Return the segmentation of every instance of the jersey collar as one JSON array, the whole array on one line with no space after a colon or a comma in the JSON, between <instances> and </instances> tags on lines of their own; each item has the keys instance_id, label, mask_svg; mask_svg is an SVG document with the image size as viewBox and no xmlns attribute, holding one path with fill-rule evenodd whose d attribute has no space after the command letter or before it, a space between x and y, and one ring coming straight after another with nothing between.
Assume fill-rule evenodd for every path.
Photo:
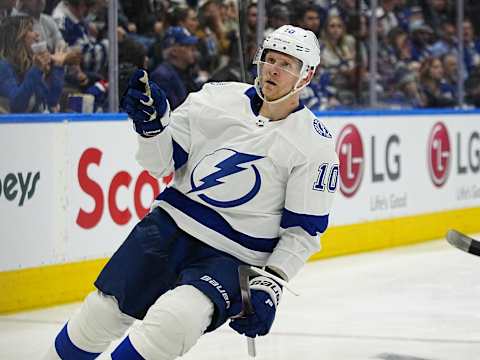
<instances>
[{"instance_id":1,"label":"jersey collar","mask_svg":"<svg viewBox=\"0 0 480 360\"><path fill-rule=\"evenodd\" d=\"M252 86L245 91L245 95L250 99L250 105L251 109L255 116L258 116L259 114L260 109L263 103L262 99L259 97L254 86ZM291 112L293 113L303 109L305 107L304 102L300 99L298 107Z\"/></svg>"}]
</instances>

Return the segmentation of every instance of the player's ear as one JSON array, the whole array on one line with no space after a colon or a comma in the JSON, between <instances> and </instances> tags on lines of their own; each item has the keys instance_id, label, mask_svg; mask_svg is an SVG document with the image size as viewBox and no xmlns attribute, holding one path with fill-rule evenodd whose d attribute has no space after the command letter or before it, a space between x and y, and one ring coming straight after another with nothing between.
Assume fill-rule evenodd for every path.
<instances>
[{"instance_id":1,"label":"player's ear","mask_svg":"<svg viewBox=\"0 0 480 360\"><path fill-rule=\"evenodd\" d=\"M308 84L312 79L314 75L315 71L312 69L310 69L307 74L307 76L302 79L301 85L306 84Z\"/></svg>"},{"instance_id":2,"label":"player's ear","mask_svg":"<svg viewBox=\"0 0 480 360\"><path fill-rule=\"evenodd\" d=\"M308 72L306 77L305 78L306 81L309 82L311 81L314 75L315 71L315 70L311 68Z\"/></svg>"}]
</instances>

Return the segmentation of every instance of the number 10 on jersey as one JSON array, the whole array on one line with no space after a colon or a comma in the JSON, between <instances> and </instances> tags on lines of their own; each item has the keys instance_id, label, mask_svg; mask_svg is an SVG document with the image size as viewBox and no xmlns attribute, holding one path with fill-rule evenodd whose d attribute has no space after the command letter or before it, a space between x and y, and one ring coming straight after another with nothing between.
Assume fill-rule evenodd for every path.
<instances>
[{"instance_id":1,"label":"number 10 on jersey","mask_svg":"<svg viewBox=\"0 0 480 360\"><path fill-rule=\"evenodd\" d=\"M320 191L325 191L326 188L330 192L335 192L338 182L339 169L339 165L335 164L330 167L328 163L324 163L319 166L318 171L318 176L313 186L313 190Z\"/></svg>"}]
</instances>

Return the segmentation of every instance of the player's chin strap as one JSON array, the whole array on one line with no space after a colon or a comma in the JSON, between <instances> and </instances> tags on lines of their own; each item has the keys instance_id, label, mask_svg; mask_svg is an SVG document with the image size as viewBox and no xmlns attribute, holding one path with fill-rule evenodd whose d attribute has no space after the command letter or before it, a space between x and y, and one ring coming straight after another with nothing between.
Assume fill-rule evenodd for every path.
<instances>
[{"instance_id":1,"label":"player's chin strap","mask_svg":"<svg viewBox=\"0 0 480 360\"><path fill-rule=\"evenodd\" d=\"M293 88L287 94L280 98L275 100L270 101L265 98L261 89L259 77L258 76L255 80L254 84L256 91L257 95L260 97L263 102L270 104L275 104L283 101L289 97L300 91L308 85L308 83L305 84L299 88L297 88L297 86L301 80L302 79L299 79ZM269 122L269 119L258 117L257 120L256 124L261 127L262 127L267 123Z\"/></svg>"},{"instance_id":2,"label":"player's chin strap","mask_svg":"<svg viewBox=\"0 0 480 360\"><path fill-rule=\"evenodd\" d=\"M278 99L272 100L268 100L265 98L261 89L259 77L255 78L254 84L256 91L258 95L265 103L274 104L281 102L285 100L291 96L305 88L308 84L308 83L305 84L300 87L297 87L300 82L303 79L299 79L293 88L286 94L280 98Z\"/></svg>"},{"instance_id":3,"label":"player's chin strap","mask_svg":"<svg viewBox=\"0 0 480 360\"><path fill-rule=\"evenodd\" d=\"M312 69L306 71L306 76L304 77L299 76L299 77L293 88L289 92L278 99L272 100L267 100L263 94L262 89L260 85L260 79L261 75L260 66L257 62L257 74L259 74L255 79L254 85L258 95L263 101L269 104L276 104L287 99L294 94L304 89L311 81L306 82L306 83L299 87L298 86L302 80L306 80L312 70Z\"/></svg>"}]
</instances>

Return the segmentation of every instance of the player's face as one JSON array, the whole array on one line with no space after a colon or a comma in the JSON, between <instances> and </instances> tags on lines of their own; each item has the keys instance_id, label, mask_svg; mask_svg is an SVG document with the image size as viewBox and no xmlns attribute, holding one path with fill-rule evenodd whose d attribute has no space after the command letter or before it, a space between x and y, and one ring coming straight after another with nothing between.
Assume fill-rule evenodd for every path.
<instances>
[{"instance_id":1,"label":"player's face","mask_svg":"<svg viewBox=\"0 0 480 360\"><path fill-rule=\"evenodd\" d=\"M297 59L289 55L269 50L265 57L264 61L260 62L261 86L263 94L267 100L272 101L282 97L291 91L299 79L301 67L301 62Z\"/></svg>"}]
</instances>

